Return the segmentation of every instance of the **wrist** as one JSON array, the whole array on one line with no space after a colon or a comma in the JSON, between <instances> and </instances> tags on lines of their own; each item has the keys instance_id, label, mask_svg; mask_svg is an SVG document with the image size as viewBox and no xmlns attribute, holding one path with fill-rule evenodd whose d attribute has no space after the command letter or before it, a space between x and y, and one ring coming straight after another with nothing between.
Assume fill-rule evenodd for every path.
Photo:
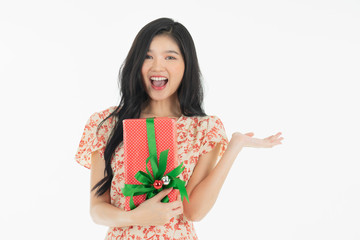
<instances>
[{"instance_id":1,"label":"wrist","mask_svg":"<svg viewBox=\"0 0 360 240\"><path fill-rule=\"evenodd\" d=\"M131 211L127 211L118 209L120 210L118 211L117 212L116 217L117 221L116 226L118 227L122 227L136 225L136 218L133 210Z\"/></svg>"},{"instance_id":2,"label":"wrist","mask_svg":"<svg viewBox=\"0 0 360 240\"><path fill-rule=\"evenodd\" d=\"M129 222L129 225L140 225L139 218L140 220L138 213L137 208L134 209L129 211L126 211L127 215L128 216L126 216Z\"/></svg>"}]
</instances>

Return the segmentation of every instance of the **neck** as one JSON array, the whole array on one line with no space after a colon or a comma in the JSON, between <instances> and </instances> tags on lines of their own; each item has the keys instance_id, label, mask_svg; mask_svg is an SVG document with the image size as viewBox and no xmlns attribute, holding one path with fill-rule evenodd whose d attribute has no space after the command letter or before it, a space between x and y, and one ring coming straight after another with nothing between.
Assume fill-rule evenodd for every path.
<instances>
[{"instance_id":1,"label":"neck","mask_svg":"<svg viewBox=\"0 0 360 240\"><path fill-rule=\"evenodd\" d=\"M150 99L150 101L142 110L142 114L145 115L150 115L156 117L180 117L182 114L180 108L180 104L177 97L176 96L173 98L159 101Z\"/></svg>"}]
</instances>

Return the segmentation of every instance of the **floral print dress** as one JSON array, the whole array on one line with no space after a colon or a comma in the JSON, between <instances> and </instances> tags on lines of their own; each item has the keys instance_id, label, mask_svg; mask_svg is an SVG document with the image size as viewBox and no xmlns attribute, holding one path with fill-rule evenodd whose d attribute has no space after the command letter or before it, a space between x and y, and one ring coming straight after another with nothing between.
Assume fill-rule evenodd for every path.
<instances>
[{"instance_id":1,"label":"floral print dress","mask_svg":"<svg viewBox=\"0 0 360 240\"><path fill-rule=\"evenodd\" d=\"M187 183L192 174L200 155L207 153L215 147L217 143L221 143L221 148L218 159L222 156L228 145L228 141L224 127L220 119L216 116L190 117L182 115L176 122L177 133L178 155L179 164L183 161L185 168L179 177ZM142 239L163 240L172 239L176 240L187 239L198 239L194 227L193 222L187 220L185 216L182 214L171 219L165 225L157 226L138 226L138 225L122 227L109 227L106 235L105 240L134 239L138 240ZM98 149L102 160L104 157L105 146L115 122L112 116L100 127L97 137L96 132L98 124L115 110L117 106L113 106L91 115L86 124L74 159L81 165L89 169L91 168L90 154ZM125 198L121 190L124 186L124 174L123 147L121 142L116 149L111 162L113 173L113 178L110 191L111 199L111 204L125 211Z\"/></svg>"}]
</instances>

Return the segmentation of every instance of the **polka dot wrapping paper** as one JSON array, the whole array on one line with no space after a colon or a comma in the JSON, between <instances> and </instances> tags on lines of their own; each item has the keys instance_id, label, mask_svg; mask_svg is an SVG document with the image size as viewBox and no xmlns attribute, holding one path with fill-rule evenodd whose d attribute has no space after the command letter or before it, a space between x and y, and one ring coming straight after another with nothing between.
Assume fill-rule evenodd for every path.
<instances>
[{"instance_id":1,"label":"polka dot wrapping paper","mask_svg":"<svg viewBox=\"0 0 360 240\"><path fill-rule=\"evenodd\" d=\"M135 178L135 174L139 171L146 172L146 160L149 156L149 151L147 135L146 118L141 119L127 119L123 120L124 165L125 169L125 184L142 184ZM160 117L154 119L155 134L157 153L157 159L159 159L160 153L169 148L166 170L164 176L178 166L177 153L177 142L176 121L172 118ZM146 200L146 194L135 196L134 195L133 200L136 206L137 206ZM168 194L169 202L175 201L179 190L174 189ZM130 211L130 197L127 196L125 202L125 210ZM153 175L150 162L148 162L148 168L151 174Z\"/></svg>"}]
</instances>

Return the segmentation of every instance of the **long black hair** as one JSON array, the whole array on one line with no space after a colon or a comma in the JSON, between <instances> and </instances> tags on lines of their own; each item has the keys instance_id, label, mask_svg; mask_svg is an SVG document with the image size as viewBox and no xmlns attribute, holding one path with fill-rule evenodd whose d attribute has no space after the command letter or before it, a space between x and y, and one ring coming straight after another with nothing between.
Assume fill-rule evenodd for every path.
<instances>
[{"instance_id":1,"label":"long black hair","mask_svg":"<svg viewBox=\"0 0 360 240\"><path fill-rule=\"evenodd\" d=\"M122 120L126 119L139 118L142 109L148 104L150 99L143 85L142 80L141 69L149 48L151 42L154 37L158 35L164 34L174 39L178 46L184 59L185 67L183 78L177 91L181 111L184 116L207 116L202 107L203 99L203 89L201 81L201 75L194 43L190 34L186 28L180 23L168 18L159 18L149 23L143 27L137 35L123 64L120 68L118 80L119 80L120 94L121 98L120 103L114 111L99 124L97 132L103 123L110 117L114 117L115 121L115 125L111 132L105 148L104 155L105 163L104 178L93 187L91 191L97 188L96 195L101 196L110 188L113 177L113 172L111 166L111 160L116 149L123 140L123 127Z\"/></svg>"}]
</instances>

